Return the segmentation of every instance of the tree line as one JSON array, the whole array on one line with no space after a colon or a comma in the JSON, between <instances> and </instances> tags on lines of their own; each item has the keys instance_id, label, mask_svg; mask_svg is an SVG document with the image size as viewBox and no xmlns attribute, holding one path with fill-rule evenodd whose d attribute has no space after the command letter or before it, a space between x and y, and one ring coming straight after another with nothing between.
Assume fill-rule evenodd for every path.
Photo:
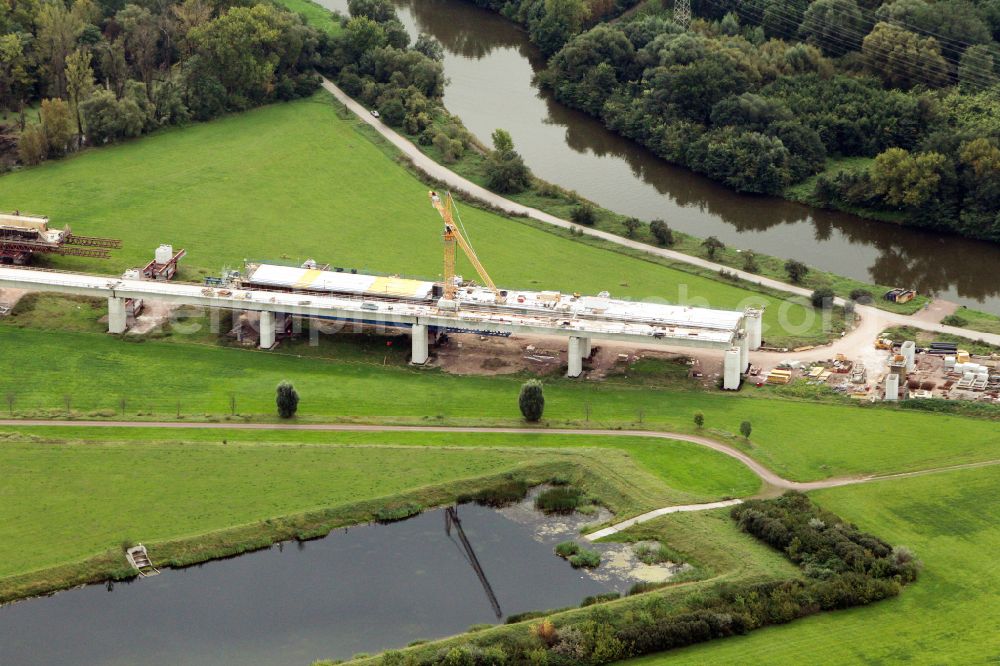
<instances>
[{"instance_id":1,"label":"tree line","mask_svg":"<svg viewBox=\"0 0 1000 666\"><path fill-rule=\"evenodd\" d=\"M319 83L314 71L329 38L303 23L300 17L269 3L231 0L144 0L134 3L115 0L20 0L0 3L0 106L13 112L17 120L4 127L7 165L15 158L32 165L51 157L58 157L85 144L98 145L140 135L163 126L204 119L278 100L286 100L314 93Z\"/></svg>"},{"instance_id":2,"label":"tree line","mask_svg":"<svg viewBox=\"0 0 1000 666\"><path fill-rule=\"evenodd\" d=\"M670 14L654 2L613 23L601 22L586 2L567 13L562 2L529 3L512 1L491 7L527 26L532 39L551 56L539 80L562 102L600 118L607 127L646 146L662 158L695 170L742 192L782 195L791 187L815 176L810 196L814 204L900 216L911 224L1000 241L1000 45L1000 1L943 0L930 5L922 0L895 0L889 3L849 0L697 0L692 4L697 17L686 30L672 21ZM556 50L531 24L550 12L577 17L565 24L568 36ZM842 160L837 168L828 168L832 160Z\"/></svg>"}]
</instances>

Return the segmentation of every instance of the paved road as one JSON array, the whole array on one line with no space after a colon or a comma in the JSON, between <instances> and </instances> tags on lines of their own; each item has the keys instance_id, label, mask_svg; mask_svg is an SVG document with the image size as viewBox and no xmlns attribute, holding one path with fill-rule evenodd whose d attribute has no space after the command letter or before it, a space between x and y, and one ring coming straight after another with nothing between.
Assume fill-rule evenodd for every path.
<instances>
[{"instance_id":1,"label":"paved road","mask_svg":"<svg viewBox=\"0 0 1000 666\"><path fill-rule=\"evenodd\" d=\"M511 201L472 182L432 160L410 141L370 114L368 110L341 90L332 81L323 78L323 87L362 120L371 126L412 161L414 165L437 180L446 183L449 187L466 193L512 215L524 216L565 229L577 229L587 235L640 251L717 272L724 269L748 282L798 296L810 297L811 290L730 267L669 249L654 246L606 232L575 224L540 210ZM907 325L927 330L969 337L1000 345L1000 334L981 333L960 328L943 326L935 321L927 321L927 317L896 314L870 306L857 306L856 311L875 328L882 329L891 325ZM862 351L872 345L873 339L851 334L845 336L844 353L856 357ZM935 308L947 313L952 306L941 300ZM834 300L839 305L844 305L844 299Z\"/></svg>"},{"instance_id":2,"label":"paved road","mask_svg":"<svg viewBox=\"0 0 1000 666\"><path fill-rule=\"evenodd\" d=\"M586 539L593 541L615 534L635 525L666 515L675 513L701 511L727 507L743 503L738 499L734 499L716 502L700 504L670 506L651 511L591 533L584 535Z\"/></svg>"}]
</instances>

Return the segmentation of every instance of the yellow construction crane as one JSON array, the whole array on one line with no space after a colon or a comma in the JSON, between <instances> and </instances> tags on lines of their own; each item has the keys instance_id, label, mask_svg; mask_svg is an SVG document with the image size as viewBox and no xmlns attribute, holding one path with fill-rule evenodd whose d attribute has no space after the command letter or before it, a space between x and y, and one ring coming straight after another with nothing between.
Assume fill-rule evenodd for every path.
<instances>
[{"instance_id":1,"label":"yellow construction crane","mask_svg":"<svg viewBox=\"0 0 1000 666\"><path fill-rule=\"evenodd\" d=\"M429 196L433 206L438 210L445 224L443 233L444 249L444 270L443 274L444 290L444 300L455 302L457 291L457 286L454 279L455 271L456 243L460 246L485 284L494 294L495 302L501 304L506 302L506 295L498 289L479 260L474 250L459 230L453 217L454 205L451 194L447 193L443 201L436 191L430 191Z\"/></svg>"}]
</instances>

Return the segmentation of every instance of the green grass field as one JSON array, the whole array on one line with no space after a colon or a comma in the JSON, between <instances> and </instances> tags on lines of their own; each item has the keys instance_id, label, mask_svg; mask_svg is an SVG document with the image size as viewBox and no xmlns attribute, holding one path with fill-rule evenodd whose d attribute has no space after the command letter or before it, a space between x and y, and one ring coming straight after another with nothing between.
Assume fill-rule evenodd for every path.
<instances>
[{"instance_id":1,"label":"green grass field","mask_svg":"<svg viewBox=\"0 0 1000 666\"><path fill-rule=\"evenodd\" d=\"M0 177L0 199L21 210L49 216L55 226L71 225L78 234L123 238L124 246L110 261L65 257L51 259L54 268L115 273L147 262L158 244L168 243L188 249L182 275L190 280L217 274L224 267L239 268L245 258L301 262L308 258L363 270L437 278L441 271L440 219L427 200L426 187L354 127L358 121L340 116L331 97L321 92L311 99L266 107L203 124L168 130L139 140L93 150ZM719 308L742 308L750 304L768 305L764 332L771 342L823 340L822 323L810 307L780 302L773 297L621 254L603 250L468 206L459 207L470 238L495 281L502 286L596 293L605 289L619 297L685 302ZM474 270L460 258L459 271L472 277Z\"/></svg>"},{"instance_id":2,"label":"green grass field","mask_svg":"<svg viewBox=\"0 0 1000 666\"><path fill-rule=\"evenodd\" d=\"M350 420L411 423L520 424L516 398L522 378L457 376L432 370L382 366L379 361L340 361L256 351L160 342L132 343L102 335L4 327L0 327L0 397L13 396L15 414L65 417L67 399L75 417L121 418L120 399L126 399L125 419L185 418L190 420L221 419L230 414L230 399L235 395L237 418L274 419L274 388L282 379L292 380L301 396L298 418L303 421ZM693 432L692 416L697 410L705 413L705 434L743 446L756 458L787 478L809 480L847 474L905 471L1000 457L1000 432L995 421L891 409L753 397L755 389L747 387L741 395L685 390L658 390L649 386L575 381L558 378L546 381L546 421L552 425L654 428ZM753 424L752 445L744 444L736 434L743 419Z\"/></svg>"},{"instance_id":3,"label":"green grass field","mask_svg":"<svg viewBox=\"0 0 1000 666\"><path fill-rule=\"evenodd\" d=\"M279 4L287 9L304 17L307 24L331 34L338 34L341 30L340 23L330 11L311 0L278 0Z\"/></svg>"},{"instance_id":4,"label":"green grass field","mask_svg":"<svg viewBox=\"0 0 1000 666\"><path fill-rule=\"evenodd\" d=\"M964 324L954 323L947 317L941 322L953 325L959 325L972 331L977 331L989 333L1000 334L1000 316L993 314L962 307L954 315L966 322ZM976 337L971 332L970 337Z\"/></svg>"},{"instance_id":5,"label":"green grass field","mask_svg":"<svg viewBox=\"0 0 1000 666\"><path fill-rule=\"evenodd\" d=\"M525 461L531 452L476 450L272 446L205 444L89 443L85 445L5 443L0 448L0 462L5 480L0 490L0 577L70 562L115 547L124 540L164 541L325 507L387 496L435 483L490 474Z\"/></svg>"},{"instance_id":6,"label":"green grass field","mask_svg":"<svg viewBox=\"0 0 1000 666\"><path fill-rule=\"evenodd\" d=\"M996 663L1000 656L1000 607L994 595L1000 580L995 554L1000 545L1000 529L995 518L1000 510L1000 468L984 468L819 492L812 495L820 504L891 542L910 546L925 565L920 579L896 599L865 608L820 615L785 626L768 629L746 636L630 662L634 666L689 664L847 664L977 664Z\"/></svg>"}]
</instances>

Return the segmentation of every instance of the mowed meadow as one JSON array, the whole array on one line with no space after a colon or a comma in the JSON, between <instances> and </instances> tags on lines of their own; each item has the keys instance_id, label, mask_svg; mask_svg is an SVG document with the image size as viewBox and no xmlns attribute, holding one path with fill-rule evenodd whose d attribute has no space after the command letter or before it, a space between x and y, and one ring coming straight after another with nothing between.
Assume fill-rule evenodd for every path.
<instances>
[{"instance_id":1,"label":"mowed meadow","mask_svg":"<svg viewBox=\"0 0 1000 666\"><path fill-rule=\"evenodd\" d=\"M224 418L274 420L274 389L282 379L292 379L301 397L296 419L303 422L353 421L443 425L522 425L516 399L523 377L456 376L431 369L383 366L380 362L310 358L288 354L159 341L127 342L99 333L75 333L0 326L0 396L13 395L15 414L65 418L70 407L75 418L90 416L147 420L220 420ZM686 389L666 389L556 378L546 380L545 422L550 425L601 428L649 428L698 433L732 442L786 478L812 480L848 474L899 472L1000 458L1000 430L995 421L854 404L829 404L754 396L759 389L745 388L742 395ZM737 435L741 421L750 420L754 429L749 443ZM696 430L691 419L698 410L705 414L705 429Z\"/></svg>"},{"instance_id":2,"label":"mowed meadow","mask_svg":"<svg viewBox=\"0 0 1000 666\"><path fill-rule=\"evenodd\" d=\"M70 225L78 234L121 238L124 246L108 261L63 257L51 258L43 266L114 274L148 261L161 242L188 249L181 277L200 280L203 275L217 275L224 267L240 268L244 258L298 263L310 258L337 266L436 279L441 272L440 218L427 199L427 187L395 160L395 153L358 129L356 119L344 117L329 95L323 91L310 99L265 107L210 122L169 130L127 143L85 151L79 155L0 177L0 198L6 207L48 216L55 227ZM460 203L459 210L470 239L495 281L503 287L549 289L593 294L606 289L618 297L686 302L718 308L766 305L765 326L772 339L816 340L823 337L820 318L808 307L612 251L601 249ZM469 278L476 274L462 256L458 270Z\"/></svg>"},{"instance_id":3,"label":"mowed meadow","mask_svg":"<svg viewBox=\"0 0 1000 666\"><path fill-rule=\"evenodd\" d=\"M1000 467L989 467L821 491L810 494L817 503L892 543L908 545L925 564L920 579L897 598L865 607L819 615L784 626L768 628L745 636L627 662L631 666L668 666L712 664L979 664L996 663L1000 657L1000 607L995 598L1000 582L1000 570L995 561L1000 542L1000 527L995 520L1000 510Z\"/></svg>"}]
</instances>

